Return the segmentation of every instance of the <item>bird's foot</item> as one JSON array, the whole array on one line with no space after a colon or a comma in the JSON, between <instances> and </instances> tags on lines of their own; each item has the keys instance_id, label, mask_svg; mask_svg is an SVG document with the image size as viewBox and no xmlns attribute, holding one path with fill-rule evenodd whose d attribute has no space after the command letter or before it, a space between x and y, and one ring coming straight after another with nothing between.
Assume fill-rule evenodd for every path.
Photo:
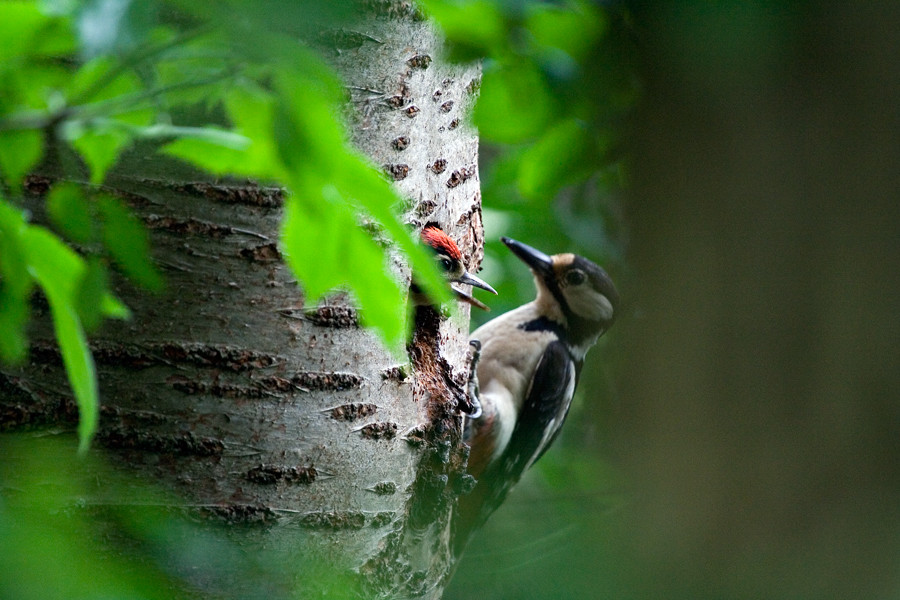
<instances>
[{"instance_id":1,"label":"bird's foot","mask_svg":"<svg viewBox=\"0 0 900 600\"><path fill-rule=\"evenodd\" d=\"M470 419L478 419L482 414L482 406L479 397L479 388L477 374L477 366L480 358L481 348L481 343L477 340L470 340L469 344L470 346L468 354L469 371L469 375L467 387L468 399L468 406L462 410Z\"/></svg>"}]
</instances>

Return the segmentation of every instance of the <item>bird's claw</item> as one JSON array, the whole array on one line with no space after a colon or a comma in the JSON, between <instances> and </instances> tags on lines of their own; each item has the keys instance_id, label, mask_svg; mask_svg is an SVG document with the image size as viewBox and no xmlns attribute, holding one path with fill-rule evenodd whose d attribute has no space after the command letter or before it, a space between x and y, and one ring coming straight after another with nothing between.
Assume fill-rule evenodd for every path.
<instances>
[{"instance_id":1,"label":"bird's claw","mask_svg":"<svg viewBox=\"0 0 900 600\"><path fill-rule=\"evenodd\" d=\"M477 366L480 358L481 348L481 342L478 340L470 340L469 359L469 376L467 385L468 405L463 411L470 419L478 419L482 414L482 406L479 397L479 389L477 375Z\"/></svg>"}]
</instances>

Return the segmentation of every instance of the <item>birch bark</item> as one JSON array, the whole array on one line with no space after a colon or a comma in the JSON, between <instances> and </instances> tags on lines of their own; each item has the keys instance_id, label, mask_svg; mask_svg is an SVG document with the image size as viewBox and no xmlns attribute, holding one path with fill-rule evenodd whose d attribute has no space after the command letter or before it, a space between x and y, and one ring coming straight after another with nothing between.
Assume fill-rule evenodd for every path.
<instances>
[{"instance_id":1,"label":"birch bark","mask_svg":"<svg viewBox=\"0 0 900 600\"><path fill-rule=\"evenodd\" d=\"M109 180L112 192L129 204L150 229L153 253L166 275L166 292L158 298L119 284L116 291L135 312L133 321L107 324L91 341L101 387L102 417L95 449L125 471L174 493L173 508L225 524L226 535L248 553L267 552L274 570L290 564L291 582L305 598L328 593L333 582L312 577L313 565L327 565L330 572L345 573L365 597L440 597L450 565L446 528L454 497L468 486L457 406L467 375L468 305L460 305L447 316L426 306L414 310L416 330L405 357L391 356L373 334L361 328L352 300L342 293L311 306L281 259L277 241L282 201L281 189L205 180L155 156L129 165ZM438 224L458 242L470 271L477 270L483 241L477 163L478 137L466 118L478 88L480 68L446 64L437 30L405 2L380 2L361 32L338 32L333 61L348 86L348 111L354 144L393 179L407 203L402 209L411 227ZM21 369L0 371L0 412L5 430L74 424L76 415L46 313L35 326L30 364ZM258 584L238 572L195 577L199 596L222 594L239 597L260 595ZM38 211L50 180L32 176L28 187ZM395 258L397 276L409 278L409 271Z\"/></svg>"}]
</instances>

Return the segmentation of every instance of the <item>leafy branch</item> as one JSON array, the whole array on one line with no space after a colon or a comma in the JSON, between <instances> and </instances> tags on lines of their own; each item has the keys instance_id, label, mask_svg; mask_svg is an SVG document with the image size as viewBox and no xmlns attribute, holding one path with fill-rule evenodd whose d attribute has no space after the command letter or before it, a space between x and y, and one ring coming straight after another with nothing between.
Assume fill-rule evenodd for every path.
<instances>
[{"instance_id":1,"label":"leafy branch","mask_svg":"<svg viewBox=\"0 0 900 600\"><path fill-rule=\"evenodd\" d=\"M358 300L364 321L378 331L389 348L400 349L408 336L401 285L387 272L385 252L357 222L361 211L376 221L407 255L422 284L438 299L447 296L433 263L391 209L400 202L387 180L345 141L348 137L337 116L344 101L342 84L321 59L298 40L277 31L255 31L252 36L269 40L269 52L260 53L223 29L218 12L181 15L176 1L172 21L152 23L124 54L118 37L103 48L80 46L74 34L77 14L47 15L35 5L0 3L0 21L19 36L0 50L0 182L8 192L0 198L0 323L5 334L0 341L0 360L9 363L24 360L27 353L26 327L31 313L30 296L39 288L47 299L66 371L79 409L80 449L87 449L98 422L98 385L86 335L105 318L128 318L129 310L111 293L107 266L112 264L149 292L161 289L163 283L150 258L147 232L125 204L97 191L122 155L138 140L154 140L163 152L219 175L278 182L288 188L281 248L310 301L337 287L350 288ZM68 145L85 164L92 187L55 183L47 197L47 213L57 233L29 221L30 215L18 208L22 182L49 150ZM218 127L176 123L185 107L227 116ZM75 181L83 179L77 164L65 177ZM183 66L204 55L201 71ZM337 245L354 250L352 266ZM114 33L125 41L125 23Z\"/></svg>"}]
</instances>

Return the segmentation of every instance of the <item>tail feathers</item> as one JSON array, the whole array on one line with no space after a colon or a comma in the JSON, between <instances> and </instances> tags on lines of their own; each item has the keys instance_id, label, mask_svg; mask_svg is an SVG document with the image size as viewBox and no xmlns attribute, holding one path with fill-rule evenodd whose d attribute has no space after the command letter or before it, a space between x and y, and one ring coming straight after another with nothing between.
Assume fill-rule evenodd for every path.
<instances>
[{"instance_id":1,"label":"tail feathers","mask_svg":"<svg viewBox=\"0 0 900 600\"><path fill-rule=\"evenodd\" d=\"M471 493L460 497L453 515L452 532L452 549L455 557L459 559L464 551L472 534L484 525L493 512L502 504L511 488L518 479L512 480L502 477L503 473L494 464L489 467L481 476Z\"/></svg>"}]
</instances>

